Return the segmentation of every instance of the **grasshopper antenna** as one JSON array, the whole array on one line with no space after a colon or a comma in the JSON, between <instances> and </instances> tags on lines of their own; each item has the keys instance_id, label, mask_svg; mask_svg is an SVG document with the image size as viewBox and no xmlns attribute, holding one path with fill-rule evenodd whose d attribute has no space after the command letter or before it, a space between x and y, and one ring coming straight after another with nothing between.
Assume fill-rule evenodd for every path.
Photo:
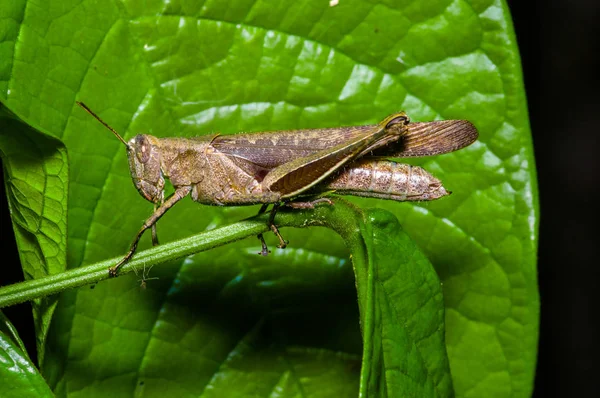
<instances>
[{"instance_id":1,"label":"grasshopper antenna","mask_svg":"<svg viewBox=\"0 0 600 398\"><path fill-rule=\"evenodd\" d=\"M118 133L118 132L111 127L98 116L86 105L82 102L78 101L76 101L77 106L78 105L91 115L97 120L114 134L129 150L131 147Z\"/></svg>"}]
</instances>

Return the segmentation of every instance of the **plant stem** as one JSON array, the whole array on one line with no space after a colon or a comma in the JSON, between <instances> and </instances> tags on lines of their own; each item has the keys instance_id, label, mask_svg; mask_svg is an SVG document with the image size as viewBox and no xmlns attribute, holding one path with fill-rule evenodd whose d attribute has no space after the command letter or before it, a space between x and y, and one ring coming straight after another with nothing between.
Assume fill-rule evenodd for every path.
<instances>
[{"instance_id":1,"label":"plant stem","mask_svg":"<svg viewBox=\"0 0 600 398\"><path fill-rule=\"evenodd\" d=\"M134 257L119 270L119 275L123 275L142 267L147 267L184 257L221 246L245 238L269 231L266 222L270 214L266 213L256 217L176 241L161 245L136 253ZM116 264L121 258L114 258L86 266L80 267L57 274L18 283L0 288L0 308L52 295L67 289L93 284L109 278L108 268ZM321 205L312 210L278 211L276 221L278 226L282 227L287 226L301 228L313 225L326 226L336 231L352 248L357 232L358 220L363 212L341 198L335 198L335 205Z\"/></svg>"},{"instance_id":2,"label":"plant stem","mask_svg":"<svg viewBox=\"0 0 600 398\"><path fill-rule=\"evenodd\" d=\"M158 264L207 250L268 231L265 215L189 237L184 239L157 246L150 249L138 252L131 260L120 269L119 275L127 274L140 266ZM0 288L0 308L40 298L61 292L66 289L79 287L95 283L109 278L108 268L118 262L121 258L114 258L45 277L21 282Z\"/></svg>"}]
</instances>

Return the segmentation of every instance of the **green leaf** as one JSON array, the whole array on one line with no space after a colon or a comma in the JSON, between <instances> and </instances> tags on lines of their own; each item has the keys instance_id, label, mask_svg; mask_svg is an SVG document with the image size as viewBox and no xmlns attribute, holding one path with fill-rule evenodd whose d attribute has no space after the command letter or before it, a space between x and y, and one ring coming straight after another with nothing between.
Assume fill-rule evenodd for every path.
<instances>
[{"instance_id":1,"label":"green leaf","mask_svg":"<svg viewBox=\"0 0 600 398\"><path fill-rule=\"evenodd\" d=\"M407 396L421 397L430 396L454 396L444 338L444 304L439 280L431 264L401 228L394 216L382 210L372 210L363 217L368 218L361 226L361 242L350 243L356 276L363 331L363 372L361 380L361 397L388 396L392 397Z\"/></svg>"},{"instance_id":2,"label":"green leaf","mask_svg":"<svg viewBox=\"0 0 600 398\"><path fill-rule=\"evenodd\" d=\"M5 171L6 190L23 272L26 280L38 278L64 271L66 267L67 226L66 222L67 204L68 168L66 149L57 139L42 134L25 124L0 105L0 153ZM32 301L37 348L39 353L39 363L43 362L45 342L53 313L57 302L57 297L45 297Z\"/></svg>"},{"instance_id":3,"label":"green leaf","mask_svg":"<svg viewBox=\"0 0 600 398\"><path fill-rule=\"evenodd\" d=\"M433 263L443 284L449 360L456 396L527 396L531 393L536 353L539 306L536 275L538 209L534 163L517 48L505 2L493 1L366 2L343 0L334 8L326 1L308 0L280 3L252 0L229 2L127 1L119 3L65 2L53 6L17 1L0 4L0 87L0 100L23 120L64 141L69 154L68 265L73 268L125 253L135 232L153 209L133 189L123 148L114 137L73 104L81 99L127 139L142 131L162 137L373 123L402 108L416 121L446 118L469 119L480 129L480 141L463 151L418 161L454 192L451 197L430 203L403 204L373 200L355 200L362 207L380 206L398 216L404 229ZM332 286L351 286L345 246L328 231L283 231L291 247L265 260L253 254L259 249L257 240L248 240L151 270L148 288L141 293L134 278L126 277L62 295L53 321L43 372L57 393L130 393L138 387L160 395L159 386L197 395L236 346L258 326L256 314L305 314L300 322L313 353L310 362L335 369L341 354L358 355L355 344L339 347L344 338L317 339L325 331L358 341L357 312L342 311L337 318L326 315L355 305L352 293L329 293ZM186 201L173 208L157 225L161 240L166 242L237 221L256 212L255 208L211 208ZM381 316L391 316L394 301L375 289L370 299L381 305ZM329 311L312 315L307 295L328 304ZM275 336L285 339L290 328L267 322ZM319 286L308 294L297 293L295 286ZM412 251L403 236L394 244ZM401 329L392 329L398 341L405 341ZM145 236L141 248L151 245ZM424 329L433 319L423 319Z\"/></svg>"},{"instance_id":4,"label":"green leaf","mask_svg":"<svg viewBox=\"0 0 600 398\"><path fill-rule=\"evenodd\" d=\"M4 315L1 311L0 314L0 381L0 396L7 398L36 397L52 397L54 396L45 381L29 358L13 326Z\"/></svg>"},{"instance_id":5,"label":"green leaf","mask_svg":"<svg viewBox=\"0 0 600 398\"><path fill-rule=\"evenodd\" d=\"M22 351L22 353L29 361L29 357L27 353L26 348L17 331L10 321L2 311L0 311L0 333L6 341L11 340L12 344Z\"/></svg>"}]
</instances>

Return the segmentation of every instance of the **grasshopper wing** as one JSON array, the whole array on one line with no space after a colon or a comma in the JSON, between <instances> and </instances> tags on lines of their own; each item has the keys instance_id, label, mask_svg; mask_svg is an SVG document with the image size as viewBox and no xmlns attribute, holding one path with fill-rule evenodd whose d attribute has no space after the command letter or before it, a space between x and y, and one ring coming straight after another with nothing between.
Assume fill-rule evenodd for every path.
<instances>
[{"instance_id":1,"label":"grasshopper wing","mask_svg":"<svg viewBox=\"0 0 600 398\"><path fill-rule=\"evenodd\" d=\"M279 131L217 136L212 142L212 146L219 152L232 158L251 163L261 168L269 170L282 165L295 159L306 157L320 151L329 149L341 144L350 142L360 137L368 136L378 125L337 128L312 129Z\"/></svg>"},{"instance_id":2,"label":"grasshopper wing","mask_svg":"<svg viewBox=\"0 0 600 398\"><path fill-rule=\"evenodd\" d=\"M337 145L333 147L318 151L304 157L297 158L275 168L266 175L262 183L270 191L279 192L284 199L297 195L319 183L341 167L366 153L396 141L406 132L406 124L409 118L402 112L389 116L377 125L373 126L369 132Z\"/></svg>"},{"instance_id":3,"label":"grasshopper wing","mask_svg":"<svg viewBox=\"0 0 600 398\"><path fill-rule=\"evenodd\" d=\"M350 142L359 137L366 137L375 129L380 128L381 124L338 128L294 130L219 136L214 139L212 145L220 152L228 156L250 162L265 169L271 169L295 159L305 157L319 151L329 149L346 142ZM398 157L416 157L437 155L452 152L463 148L473 143L478 137L478 133L473 124L465 120L444 120L440 121L408 123L406 130L396 142L374 152L373 156Z\"/></svg>"},{"instance_id":4,"label":"grasshopper wing","mask_svg":"<svg viewBox=\"0 0 600 398\"><path fill-rule=\"evenodd\" d=\"M379 149L372 154L377 157L398 157L400 158L430 156L443 154L459 150L473 143L478 137L478 132L474 125L468 121L464 120L444 120L440 121L411 123L407 125L407 130L395 144Z\"/></svg>"},{"instance_id":5,"label":"grasshopper wing","mask_svg":"<svg viewBox=\"0 0 600 398\"><path fill-rule=\"evenodd\" d=\"M460 149L474 142L478 136L477 130L470 122L462 120L437 121L424 123L408 123L408 117L403 112L391 115L376 125L339 128L268 132L215 137L211 143L215 150L230 158L242 169L254 177L272 191L281 193L283 198L292 197L319 183L345 164L360 157L411 157L443 154Z\"/></svg>"}]
</instances>

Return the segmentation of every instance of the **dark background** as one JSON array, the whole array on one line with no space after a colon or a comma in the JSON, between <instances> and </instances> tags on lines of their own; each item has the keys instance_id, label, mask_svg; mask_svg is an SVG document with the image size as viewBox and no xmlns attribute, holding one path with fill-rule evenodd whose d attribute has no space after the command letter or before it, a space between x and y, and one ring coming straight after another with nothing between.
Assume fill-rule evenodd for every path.
<instances>
[{"instance_id":1,"label":"dark background","mask_svg":"<svg viewBox=\"0 0 600 398\"><path fill-rule=\"evenodd\" d=\"M600 1L594 0L561 1L557 0L537 1L509 0L522 59L539 182L541 214L538 269L541 298L541 314L540 337L535 397L564 396L600 397L600 327L596 319L599 315L600 291L598 287L600 275L598 220L598 189L600 165L599 127L600 51Z\"/></svg>"},{"instance_id":2,"label":"dark background","mask_svg":"<svg viewBox=\"0 0 600 398\"><path fill-rule=\"evenodd\" d=\"M534 396L600 396L599 370L600 350L600 328L595 320L598 315L600 263L597 258L598 245L598 195L600 147L597 143L600 115L598 96L600 68L600 0L561 0L533 1L508 0L513 16L516 33L521 52L539 180L541 214L539 256L539 278L542 308L539 355ZM0 280L2 285L22 280L20 270L12 265L19 262L2 181L0 191L0 240L3 247ZM4 309L5 314L16 324L33 357L35 346L29 303Z\"/></svg>"}]
</instances>

